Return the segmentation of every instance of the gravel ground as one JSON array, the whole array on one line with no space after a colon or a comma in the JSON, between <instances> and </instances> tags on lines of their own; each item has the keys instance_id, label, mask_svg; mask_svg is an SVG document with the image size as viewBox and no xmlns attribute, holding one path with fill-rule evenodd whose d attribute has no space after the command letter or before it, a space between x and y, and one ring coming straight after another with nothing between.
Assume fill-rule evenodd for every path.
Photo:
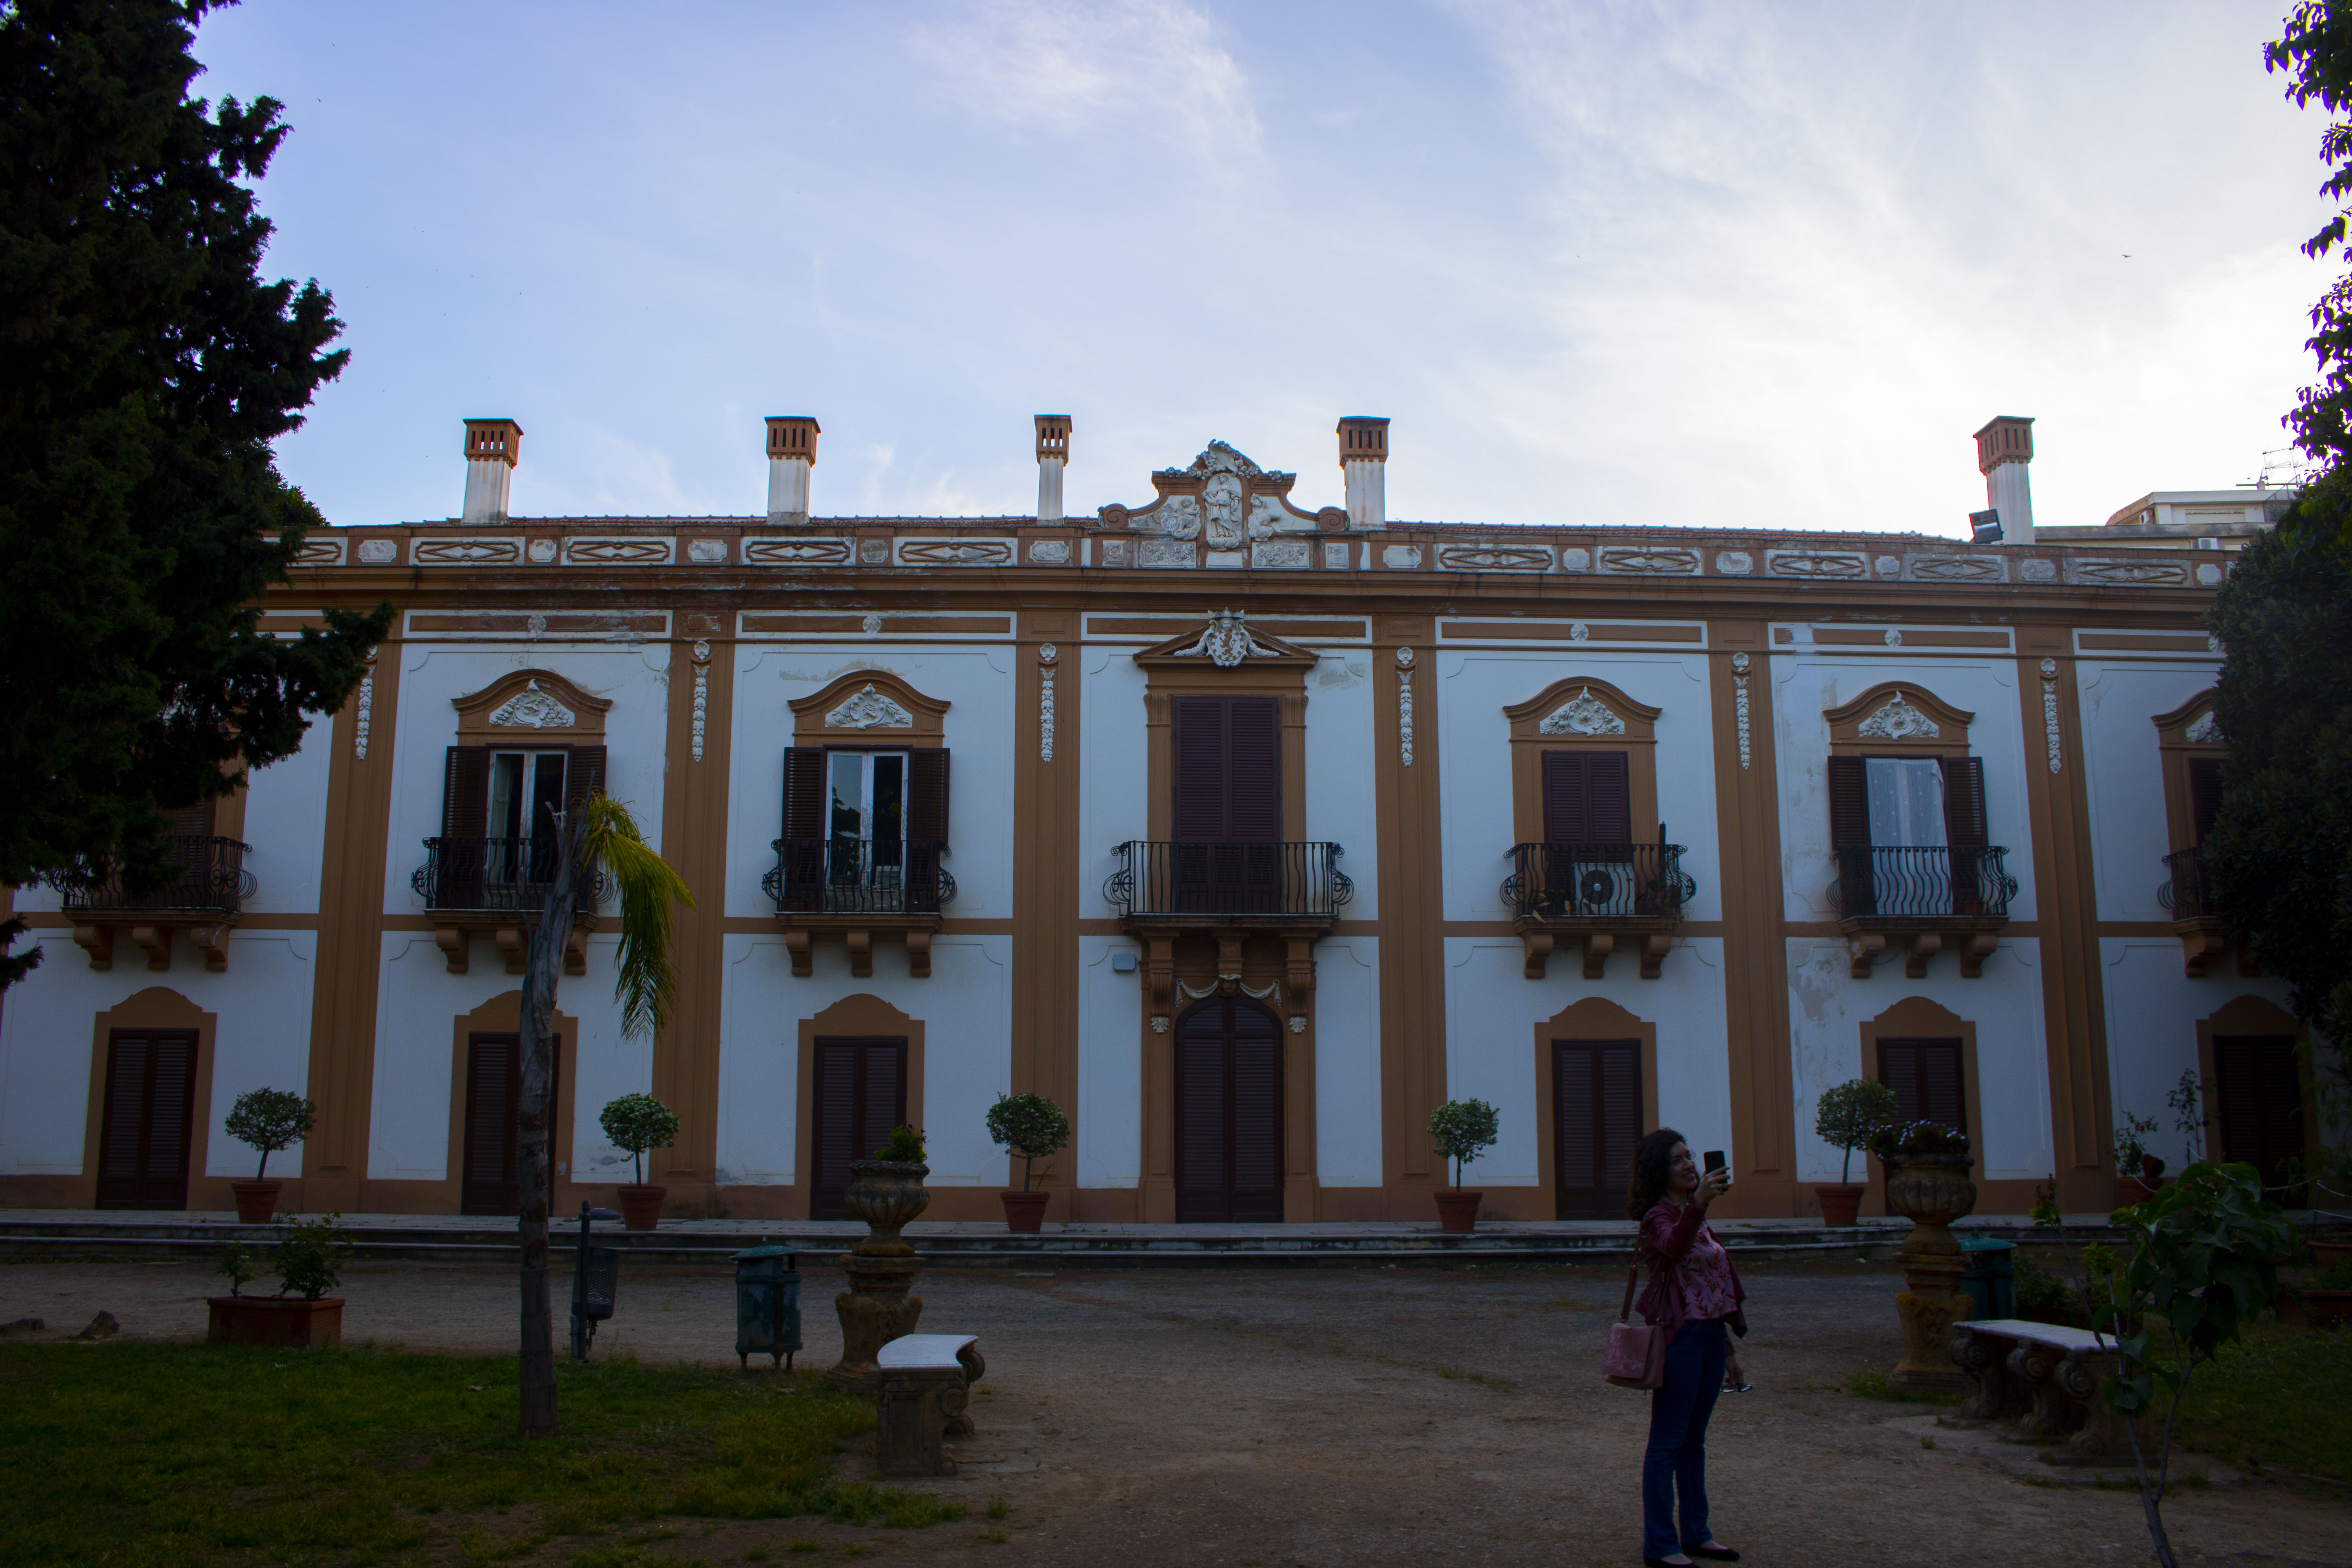
<instances>
[{"instance_id":1,"label":"gravel ground","mask_svg":"<svg viewBox=\"0 0 2352 1568\"><path fill-rule=\"evenodd\" d=\"M728 1561L810 1538L832 1557L856 1546L878 1563L954 1561L1332 1568L1359 1563L1638 1564L1638 1479L1647 1400L1599 1381L1598 1356L1624 1276L1599 1267L1490 1267L1460 1268L1045 1270L935 1269L921 1279L924 1330L978 1332L990 1366L960 1477L926 1484L972 1502L966 1521L906 1533L782 1522L709 1527L686 1521L646 1559ZM1709 1439L1717 1534L1759 1564L2135 1563L2151 1560L2135 1493L2022 1480L1956 1441L1927 1448L1930 1417L1843 1392L1851 1372L1897 1359L1893 1268L1852 1263L1763 1267L1750 1274L1749 1394L1722 1400ZM516 1329L512 1275L473 1267L379 1263L348 1271L345 1337L425 1350L508 1351ZM37 1314L62 1339L103 1308L136 1337L200 1336L213 1275L199 1263L0 1265L0 1321ZM2352 1506L2253 1482L2183 1490L2166 1509L2183 1563L2247 1564L2352 1563ZM627 1270L616 1318L599 1337L596 1354L732 1363L731 1283L725 1269ZM812 1270L803 1365L825 1367L840 1353L828 1298L838 1278ZM992 1495L1010 1504L1001 1528L982 1516Z\"/></svg>"}]
</instances>

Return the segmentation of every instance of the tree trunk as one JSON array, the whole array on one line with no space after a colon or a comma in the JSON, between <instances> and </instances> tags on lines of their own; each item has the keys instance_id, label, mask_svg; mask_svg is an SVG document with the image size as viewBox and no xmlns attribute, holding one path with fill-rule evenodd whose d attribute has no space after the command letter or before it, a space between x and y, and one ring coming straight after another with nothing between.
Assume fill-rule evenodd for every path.
<instances>
[{"instance_id":1,"label":"tree trunk","mask_svg":"<svg viewBox=\"0 0 2352 1568\"><path fill-rule=\"evenodd\" d=\"M581 835L574 821L559 819L559 848L552 884L529 944L521 1002L520 1034L523 1055L518 1112L520 1263L520 1432L523 1436L551 1436L559 1433L549 1267L549 1227L551 1194L551 1089L556 1000L566 942L574 915L574 863Z\"/></svg>"}]
</instances>

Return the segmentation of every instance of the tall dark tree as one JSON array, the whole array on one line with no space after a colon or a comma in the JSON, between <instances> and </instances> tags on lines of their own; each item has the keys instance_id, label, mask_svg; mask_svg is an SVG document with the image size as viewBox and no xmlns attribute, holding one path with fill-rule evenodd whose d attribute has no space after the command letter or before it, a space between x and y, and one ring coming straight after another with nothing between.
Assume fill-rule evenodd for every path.
<instances>
[{"instance_id":1,"label":"tall dark tree","mask_svg":"<svg viewBox=\"0 0 2352 1568\"><path fill-rule=\"evenodd\" d=\"M218 0L15 0L0 8L0 767L8 805L0 815L0 884L87 877L110 866L137 892L169 878L164 813L230 793L244 772L295 752L312 713L337 709L360 679L363 651L389 629L389 605L365 617L330 610L325 627L283 642L257 630L256 602L285 572L319 512L278 475L270 447L346 363L330 296L314 283L264 282L258 269L272 229L251 192L286 134L277 100L192 100L194 26ZM0 959L0 987L21 977L38 953ZM0 950L24 930L15 920L0 930Z\"/></svg>"}]
</instances>

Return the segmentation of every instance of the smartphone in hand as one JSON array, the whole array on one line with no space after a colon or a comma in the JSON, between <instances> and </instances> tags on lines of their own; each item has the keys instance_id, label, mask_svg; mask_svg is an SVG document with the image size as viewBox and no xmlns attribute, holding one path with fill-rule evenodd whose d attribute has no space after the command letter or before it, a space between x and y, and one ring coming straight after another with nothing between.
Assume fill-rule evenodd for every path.
<instances>
[{"instance_id":1,"label":"smartphone in hand","mask_svg":"<svg viewBox=\"0 0 2352 1568\"><path fill-rule=\"evenodd\" d=\"M1726 1153L1721 1151L1706 1151L1703 1157L1703 1169L1708 1173L1720 1172L1724 1173L1726 1187L1731 1184Z\"/></svg>"}]
</instances>

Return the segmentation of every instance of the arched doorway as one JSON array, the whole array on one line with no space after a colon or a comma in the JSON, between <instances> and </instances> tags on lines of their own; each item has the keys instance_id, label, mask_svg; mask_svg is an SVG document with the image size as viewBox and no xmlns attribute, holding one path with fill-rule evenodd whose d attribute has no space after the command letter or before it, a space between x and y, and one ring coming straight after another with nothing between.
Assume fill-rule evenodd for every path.
<instances>
[{"instance_id":1,"label":"arched doorway","mask_svg":"<svg viewBox=\"0 0 2352 1568\"><path fill-rule=\"evenodd\" d=\"M1283 1048L1280 1022L1272 1012L1245 997L1218 995L1201 1002L1180 1016L1174 1026L1175 1151L1175 1218L1180 1222L1231 1221L1280 1223L1283 1216L1282 1087Z\"/></svg>"}]
</instances>

